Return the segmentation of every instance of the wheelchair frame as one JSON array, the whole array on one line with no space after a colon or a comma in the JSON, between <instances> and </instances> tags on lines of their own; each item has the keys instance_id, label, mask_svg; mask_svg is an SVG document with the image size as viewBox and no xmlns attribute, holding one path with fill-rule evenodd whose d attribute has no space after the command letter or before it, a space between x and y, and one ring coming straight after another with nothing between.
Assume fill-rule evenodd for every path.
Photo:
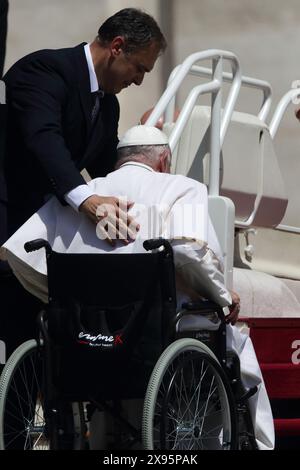
<instances>
[{"instance_id":1,"label":"wheelchair frame","mask_svg":"<svg viewBox=\"0 0 300 470\"><path fill-rule=\"evenodd\" d=\"M89 343L89 355L98 340L98 348L106 350L95 358L99 365L101 354L111 358L127 357L122 348L124 342L131 342L135 336L139 337L149 312L149 304L145 302L132 312L123 329L119 330L119 341L115 341L116 335L100 317L107 334L97 336L87 331L81 321L81 314L76 303L64 303L63 311L56 303L64 291L57 278L54 267L61 269L60 260L70 260L73 255L64 255L53 252L49 244L43 240L35 240L25 244L25 250L32 251L45 247L49 278L49 307L38 315L39 333L38 341L30 340L20 346L9 359L0 378L0 449L10 448L6 432L10 424L8 399L10 392L15 400L13 383L20 384L17 374L21 370L22 382L28 370L33 392L25 387L28 400L33 403L27 417L19 416L25 423L20 432L25 434L23 448L40 448L41 443L51 449L87 449L87 428L85 420L90 418L94 408L109 412L125 432L126 436L112 444L112 449L131 448L142 440L143 448L167 450L236 449L256 449L256 443L253 428L246 400L257 390L244 391L240 380L239 361L236 354L226 354L226 327L222 308L210 301L183 304L183 310L176 314L176 298L173 251L169 242L163 239L144 241L144 248L153 252L147 255L129 255L132 261L137 256L140 261L154 260L156 269L160 272L159 286L161 290L162 317L160 321L160 350L151 366L151 375L147 386L136 392L129 392L129 398L145 398L141 431L135 427L122 415L121 400L128 397L114 392L112 399L99 391L98 381L96 393L78 389L71 392L72 396L63 389L58 371L64 359L61 355L69 350L58 343L56 334L61 335L61 313L66 311L66 318L72 318L72 342L75 337L78 343ZM176 332L176 325L187 315L193 313L204 315L215 313L222 320L218 332L202 331L192 331ZM186 398L182 399L181 383L184 383ZM89 260L101 257L108 255L87 255ZM36 417L37 402L42 410L38 412L40 423ZM37 361L39 370L33 370L33 360ZM83 402L89 402L84 413ZM30 365L23 364L28 356ZM146 369L146 362L142 362L142 368ZM60 295L55 292L55 288L60 289ZM41 389L37 388L41 379ZM84 360L92 356L87 355Z\"/></svg>"}]
</instances>

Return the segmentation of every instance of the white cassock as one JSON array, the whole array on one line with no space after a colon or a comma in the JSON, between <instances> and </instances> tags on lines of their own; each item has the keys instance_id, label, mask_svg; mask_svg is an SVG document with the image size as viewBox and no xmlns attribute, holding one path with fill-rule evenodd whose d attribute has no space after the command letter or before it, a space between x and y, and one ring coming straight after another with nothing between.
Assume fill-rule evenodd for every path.
<instances>
[{"instance_id":1,"label":"white cassock","mask_svg":"<svg viewBox=\"0 0 300 470\"><path fill-rule=\"evenodd\" d=\"M119 240L113 248L97 236L95 226L85 215L75 212L70 206L62 206L55 197L50 200L21 227L4 245L4 254L19 280L25 288L47 303L47 274L45 254L40 251L28 253L23 248L25 242L38 238L46 239L55 251L67 253L131 253L144 252L143 241L151 238L162 237L172 241L176 271L180 278L180 287L183 291L178 292L179 306L191 291L214 301L223 307L230 305L231 297L224 285L224 279L222 269L222 255L216 235L208 214L206 186L185 176L154 172L149 166L135 162L128 162L104 178L96 178L88 183L94 193L104 196L116 196L135 203L129 212L141 226L134 242L125 245ZM257 401L256 406L252 407L257 441L260 448L274 448L274 433L272 413L260 370L250 338L240 333L236 327L228 326L227 348L236 350L240 358L243 382L246 388L257 385L259 390L252 402Z\"/></svg>"}]
</instances>

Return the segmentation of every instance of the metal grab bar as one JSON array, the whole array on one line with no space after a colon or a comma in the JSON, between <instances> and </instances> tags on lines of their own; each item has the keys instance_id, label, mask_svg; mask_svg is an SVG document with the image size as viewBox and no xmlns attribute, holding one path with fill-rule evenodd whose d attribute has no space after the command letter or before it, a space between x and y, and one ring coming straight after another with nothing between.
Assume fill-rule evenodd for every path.
<instances>
[{"instance_id":1,"label":"metal grab bar","mask_svg":"<svg viewBox=\"0 0 300 470\"><path fill-rule=\"evenodd\" d=\"M276 230L283 231L283 232L298 233L300 234L300 227L291 226L283 224L280 224L273 228Z\"/></svg>"},{"instance_id":2,"label":"metal grab bar","mask_svg":"<svg viewBox=\"0 0 300 470\"><path fill-rule=\"evenodd\" d=\"M229 51L211 49L192 54L186 58L182 64L180 64L174 69L169 78L166 90L161 97L147 121L145 125L155 125L155 124L166 109L166 122L172 122L175 105L175 101L174 100L176 92L186 76L190 73L193 68L195 63L201 60L219 59L222 58L230 61L232 68L232 85L224 110L221 127L221 143L222 145L233 110L235 104L240 90L242 77L239 62L236 55Z\"/></svg>"},{"instance_id":3,"label":"metal grab bar","mask_svg":"<svg viewBox=\"0 0 300 470\"><path fill-rule=\"evenodd\" d=\"M270 84L266 81L242 75L241 78L241 86L243 86L260 90L263 92L263 101L260 109L257 116L259 119L265 122L266 119L270 110L272 99L272 89ZM212 73L212 70L208 68L195 65L190 69L190 75L198 76L203 77L211 77ZM175 96L173 101L171 102L166 110L166 122L172 121L172 118L175 107ZM232 73L222 72L223 81L228 83L232 83L234 77ZM177 73L179 65L172 72L169 79L171 81ZM171 108L171 104L173 108L173 113Z\"/></svg>"},{"instance_id":4,"label":"metal grab bar","mask_svg":"<svg viewBox=\"0 0 300 470\"><path fill-rule=\"evenodd\" d=\"M300 88L296 88L290 90L282 97L277 106L275 110L271 121L269 127L271 137L273 140L276 134L280 123L287 108L292 101L292 100L296 98L300 98Z\"/></svg>"},{"instance_id":5,"label":"metal grab bar","mask_svg":"<svg viewBox=\"0 0 300 470\"><path fill-rule=\"evenodd\" d=\"M183 129L194 106L199 95L216 92L220 90L221 84L219 80L215 79L214 80L204 84L194 87L189 94L182 108L179 116L171 135L169 139L169 144L172 151L174 150L176 146L181 135Z\"/></svg>"},{"instance_id":6,"label":"metal grab bar","mask_svg":"<svg viewBox=\"0 0 300 470\"><path fill-rule=\"evenodd\" d=\"M185 126L198 96L205 93L212 93L211 128L210 139L211 137L211 150L209 195L219 195L219 179L220 151L231 117L239 92L241 84L241 73L239 63L237 58L232 52L213 49L192 54L186 58L184 62L178 67L176 73L169 82L165 91L156 105L145 125L155 125L157 121L164 112L170 102L174 97L181 84L195 63L201 60L206 60L211 59L213 62L212 81L195 87L191 91L185 102L171 135L169 141L172 152L177 144L183 129ZM222 75L222 62L223 58L231 62L233 78L232 86L228 96L221 121Z\"/></svg>"}]
</instances>

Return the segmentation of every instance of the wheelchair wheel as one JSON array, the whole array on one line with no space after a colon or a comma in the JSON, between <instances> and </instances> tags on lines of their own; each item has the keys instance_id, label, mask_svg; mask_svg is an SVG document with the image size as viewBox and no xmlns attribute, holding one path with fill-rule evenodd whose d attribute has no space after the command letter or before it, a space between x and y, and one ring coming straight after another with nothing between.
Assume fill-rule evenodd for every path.
<instances>
[{"instance_id":1,"label":"wheelchair wheel","mask_svg":"<svg viewBox=\"0 0 300 470\"><path fill-rule=\"evenodd\" d=\"M19 346L9 358L1 375L0 382L0 449L45 450L51 450L49 434L45 419L43 405L43 385L42 381L43 371L42 350L38 348L36 340L29 340ZM67 443L67 447L73 449L82 449L84 445L84 416L82 403L68 403L68 411L64 416L64 420L68 420L67 427L72 429L72 441Z\"/></svg>"},{"instance_id":2,"label":"wheelchair wheel","mask_svg":"<svg viewBox=\"0 0 300 470\"><path fill-rule=\"evenodd\" d=\"M235 449L237 441L237 424L234 400L228 380L216 358L209 348L199 341L191 338L183 338L172 343L163 353L157 362L150 379L145 397L142 426L143 445L146 450L202 450L206 449L219 450Z\"/></svg>"}]
</instances>

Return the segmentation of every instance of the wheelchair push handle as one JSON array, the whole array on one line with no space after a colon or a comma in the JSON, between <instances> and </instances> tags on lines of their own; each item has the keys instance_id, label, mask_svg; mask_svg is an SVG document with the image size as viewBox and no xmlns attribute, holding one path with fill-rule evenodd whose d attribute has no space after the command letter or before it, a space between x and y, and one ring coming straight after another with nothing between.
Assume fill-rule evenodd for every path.
<instances>
[{"instance_id":1,"label":"wheelchair push handle","mask_svg":"<svg viewBox=\"0 0 300 470\"><path fill-rule=\"evenodd\" d=\"M148 251L160 248L160 247L164 247L167 257L169 254L169 256L173 254L173 250L171 244L166 239L162 238L155 238L157 239L153 239L145 240L143 243L143 247L144 247L146 251Z\"/></svg>"},{"instance_id":2,"label":"wheelchair push handle","mask_svg":"<svg viewBox=\"0 0 300 470\"><path fill-rule=\"evenodd\" d=\"M42 248L45 248L47 254L51 254L52 249L51 248L50 244L46 240L42 239L36 239L25 243L24 246L25 251L28 253L34 251L36 251Z\"/></svg>"}]
</instances>

